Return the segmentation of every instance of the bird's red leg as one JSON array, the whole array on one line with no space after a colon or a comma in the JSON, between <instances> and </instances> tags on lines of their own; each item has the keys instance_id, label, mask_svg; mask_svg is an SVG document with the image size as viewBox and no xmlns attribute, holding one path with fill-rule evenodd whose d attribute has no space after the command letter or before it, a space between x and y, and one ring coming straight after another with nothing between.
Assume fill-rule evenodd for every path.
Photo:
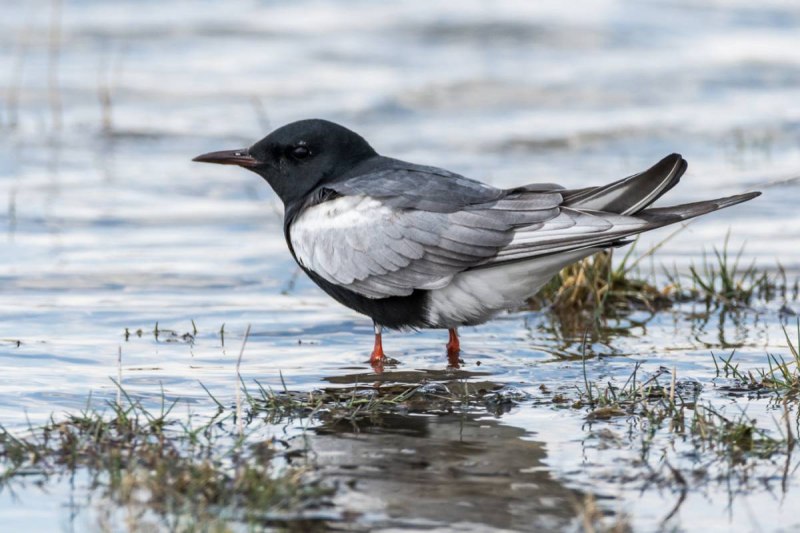
<instances>
[{"instance_id":1,"label":"bird's red leg","mask_svg":"<svg viewBox=\"0 0 800 533\"><path fill-rule=\"evenodd\" d=\"M449 328L449 340L446 346L447 350L448 364L450 367L458 369L459 367L460 344L456 328Z\"/></svg>"},{"instance_id":2,"label":"bird's red leg","mask_svg":"<svg viewBox=\"0 0 800 533\"><path fill-rule=\"evenodd\" d=\"M370 357L370 363L377 371L378 367L382 368L385 358L382 346L382 327L376 323L374 327L375 333L374 347Z\"/></svg>"}]
</instances>

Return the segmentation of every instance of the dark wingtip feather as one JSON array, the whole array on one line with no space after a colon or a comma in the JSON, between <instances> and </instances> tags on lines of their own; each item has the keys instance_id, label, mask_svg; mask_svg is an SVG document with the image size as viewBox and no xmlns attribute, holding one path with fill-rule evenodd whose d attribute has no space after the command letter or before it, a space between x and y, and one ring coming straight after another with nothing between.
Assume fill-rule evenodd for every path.
<instances>
[{"instance_id":1,"label":"dark wingtip feather","mask_svg":"<svg viewBox=\"0 0 800 533\"><path fill-rule=\"evenodd\" d=\"M755 198L761 196L762 192L760 191L752 191L754 192L745 193L724 198L720 199L719 202L725 202L725 205L721 205L720 209L721 208L730 206L745 202Z\"/></svg>"},{"instance_id":2,"label":"dark wingtip feather","mask_svg":"<svg viewBox=\"0 0 800 533\"><path fill-rule=\"evenodd\" d=\"M570 191L566 191L564 195L564 205L580 209L591 209L629 215L634 215L645 209L677 184L689 165L679 153L673 153L663 158L648 169L642 172L603 186Z\"/></svg>"},{"instance_id":3,"label":"dark wingtip feather","mask_svg":"<svg viewBox=\"0 0 800 533\"><path fill-rule=\"evenodd\" d=\"M717 199L673 206L661 208L653 208L640 212L637 217L656 223L670 223L689 219L742 203L748 201L761 195L761 191L756 191Z\"/></svg>"},{"instance_id":4,"label":"dark wingtip feather","mask_svg":"<svg viewBox=\"0 0 800 533\"><path fill-rule=\"evenodd\" d=\"M663 161L669 159L679 159L679 166L671 180L653 201L654 202L656 201L678 184L688 168L688 163L680 154L674 153L661 160Z\"/></svg>"}]
</instances>

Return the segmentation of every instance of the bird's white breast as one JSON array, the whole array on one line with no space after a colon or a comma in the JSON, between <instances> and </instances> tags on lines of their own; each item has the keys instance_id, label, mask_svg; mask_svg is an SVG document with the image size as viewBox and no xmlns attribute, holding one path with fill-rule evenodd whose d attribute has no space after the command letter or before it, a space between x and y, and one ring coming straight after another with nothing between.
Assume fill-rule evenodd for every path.
<instances>
[{"instance_id":1,"label":"bird's white breast","mask_svg":"<svg viewBox=\"0 0 800 533\"><path fill-rule=\"evenodd\" d=\"M367 227L382 218L390 216L393 211L374 198L363 195L346 196L323 202L304 210L289 227L289 237L296 256L301 265L315 271L314 250L320 246L345 246L349 235L359 234L351 230Z\"/></svg>"}]
</instances>

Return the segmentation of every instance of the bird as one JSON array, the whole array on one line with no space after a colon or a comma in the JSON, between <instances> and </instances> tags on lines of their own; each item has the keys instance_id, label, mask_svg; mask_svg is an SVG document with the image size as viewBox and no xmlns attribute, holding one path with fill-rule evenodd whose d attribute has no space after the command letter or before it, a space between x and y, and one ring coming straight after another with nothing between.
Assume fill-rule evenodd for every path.
<instances>
[{"instance_id":1,"label":"bird","mask_svg":"<svg viewBox=\"0 0 800 533\"><path fill-rule=\"evenodd\" d=\"M448 329L446 349L450 365L457 367L461 348L457 327L478 325L534 296L560 269L604 249L628 244L635 235L748 201L760 195L760 191L655 209L651 205L678 184L688 165L679 153L668 155L647 170L605 185L569 189L553 183L535 183L509 188L497 188L450 171L382 156L359 134L337 123L320 119L308 119L285 124L248 148L212 152L195 157L192 161L240 166L262 176L284 204L283 232L291 255L311 280L336 301L372 319L374 327L374 343L369 362L381 371L386 360L382 340L383 329Z\"/></svg>"}]
</instances>

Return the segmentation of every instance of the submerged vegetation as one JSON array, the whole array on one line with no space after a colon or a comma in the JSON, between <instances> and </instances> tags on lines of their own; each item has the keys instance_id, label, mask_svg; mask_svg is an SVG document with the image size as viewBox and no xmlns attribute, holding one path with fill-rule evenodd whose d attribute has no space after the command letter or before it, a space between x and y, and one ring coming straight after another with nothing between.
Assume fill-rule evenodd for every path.
<instances>
[{"instance_id":1,"label":"submerged vegetation","mask_svg":"<svg viewBox=\"0 0 800 533\"><path fill-rule=\"evenodd\" d=\"M0 427L0 490L14 491L19 484L33 481L40 483L81 475L90 491L134 515L139 523L136 529L144 529L153 512L172 530L223 530L224 523L307 525L315 516L305 511L322 506L330 490L319 483L303 465L294 466L287 444L275 439L258 442L235 434L226 422L229 417L214 418L194 427L190 416L187 421L171 414L175 401L154 414L126 395L129 405L125 407L112 403L103 411L88 407L80 412L15 435ZM105 517L113 523L115 517Z\"/></svg>"},{"instance_id":2,"label":"submerged vegetation","mask_svg":"<svg viewBox=\"0 0 800 533\"><path fill-rule=\"evenodd\" d=\"M800 319L796 339L784 329L792 360L769 354L767 368L744 371L734 362L734 354L724 357L712 355L717 372L711 379L716 393L708 395L699 381L678 378L676 371L663 368L646 372L638 361L624 384L589 377L584 353L582 382L573 386L540 384L536 396L490 381L472 381L476 376L463 371L388 372L369 384L358 382L362 375L341 376L338 385L308 392L301 392L242 383L235 405L225 405L207 391L215 416L181 418L173 413L177 403L163 400L160 410L150 412L120 387L121 401L108 403L105 411L88 406L82 412L21 432L0 431L0 491L10 491L32 481L39 483L79 476L89 490L146 522L155 516L173 530L226 530L229 524L247 524L250 529L277 527L303 531L327 528L331 521L349 520L330 506L338 488L317 471L313 441L304 433L312 428L315 433L346 431L352 433L415 417L497 415L532 405L582 412L588 439L600 439L602 446L632 451L621 482L670 488L682 496L664 519L665 523L674 516L688 490L711 483L726 483L732 496L753 485L778 480L785 492L796 465L792 458L798 432L797 390L800 378ZM584 521L584 530L631 530L622 513L610 527L591 493L576 504L575 516ZM739 398L742 393L765 393L776 410L772 426L719 398ZM304 428L291 434L264 437L263 428Z\"/></svg>"},{"instance_id":3,"label":"submerged vegetation","mask_svg":"<svg viewBox=\"0 0 800 533\"><path fill-rule=\"evenodd\" d=\"M264 427L276 427L313 422L318 428L345 425L357 432L360 424L379 424L384 416L487 411L498 415L526 396L521 392L489 382L475 383L458 378L405 386L394 383L376 387L354 385L305 393L283 390L277 393L258 384L249 388L243 384L235 405L225 406L206 390L217 409L216 415L195 424L191 415L186 418L173 414L178 401L168 402L162 394L162 408L156 412L149 411L120 387L123 404L109 401L103 410L88 405L82 412L16 433L0 427L0 492L14 490L31 482L42 485L69 478L86 479L84 489L126 511L126 520L138 522L134 530L166 529L182 531L204 530L227 531L230 524L246 524L250 530L275 527L306 532L325 527L326 521L344 519L328 508L335 487L321 479L314 468L313 453L303 436L259 437ZM100 518L114 524L119 517L107 516ZM147 523L156 515L160 525Z\"/></svg>"},{"instance_id":4,"label":"submerged vegetation","mask_svg":"<svg viewBox=\"0 0 800 533\"><path fill-rule=\"evenodd\" d=\"M311 417L319 422L331 425L349 424L357 429L359 423L365 421L374 422L386 415L439 414L480 410L499 415L526 397L521 391L490 382L471 382L466 380L452 379L443 376L444 380L405 385L391 382L376 386L354 386L324 389L307 393L301 393L285 390L278 393L260 387L257 395L247 395L250 417L263 416L270 424L289 419Z\"/></svg>"},{"instance_id":5,"label":"submerged vegetation","mask_svg":"<svg viewBox=\"0 0 800 533\"><path fill-rule=\"evenodd\" d=\"M783 331L791 357L786 358L778 354L767 353L767 368L745 371L740 369L739 365L733 361L735 353L731 353L727 358L712 355L716 369L716 375L733 380L733 385L726 386L727 391L752 394L773 394L780 398L787 398L796 399L800 390L800 317L796 324L796 339L792 341L789 331L783 326Z\"/></svg>"},{"instance_id":6,"label":"submerged vegetation","mask_svg":"<svg viewBox=\"0 0 800 533\"><path fill-rule=\"evenodd\" d=\"M633 417L634 426L640 430L640 448L642 460L647 460L651 453L654 441L659 433L676 436L692 445L689 452L710 466L709 459L721 460L730 467L749 466L749 459L767 459L780 452L790 454L798 431L792 428L788 407L784 404L785 411L784 421L785 433L776 433L776 427L760 427L757 421L740 412L732 416L724 412L712 402L701 398L702 385L692 380L678 380L675 371L662 370L644 379L636 376L640 370L638 365L622 387L607 383L603 385L588 382L578 392L578 397L568 404L573 408L587 410L586 419L591 422ZM657 455L656 460L663 460L663 456Z\"/></svg>"}]
</instances>

